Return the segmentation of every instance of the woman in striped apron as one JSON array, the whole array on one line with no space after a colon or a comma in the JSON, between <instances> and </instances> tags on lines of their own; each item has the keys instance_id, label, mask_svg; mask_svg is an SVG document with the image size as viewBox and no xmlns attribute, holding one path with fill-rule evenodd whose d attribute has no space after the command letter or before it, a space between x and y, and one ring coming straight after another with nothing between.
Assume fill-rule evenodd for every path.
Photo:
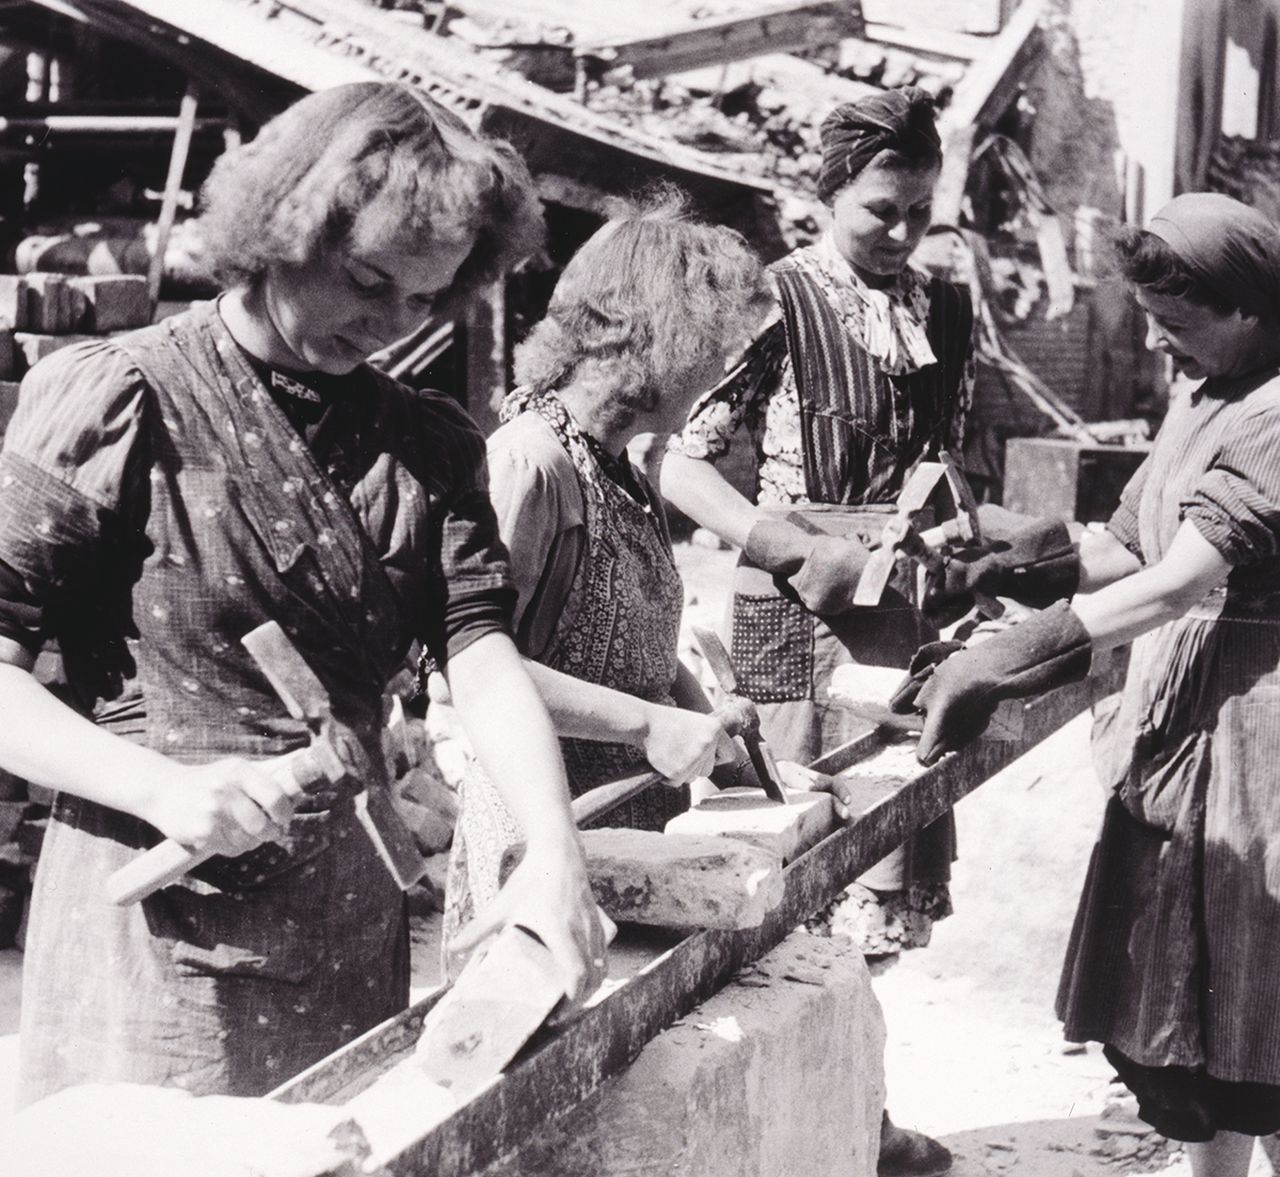
<instances>
[{"instance_id":1,"label":"woman in striped apron","mask_svg":"<svg viewBox=\"0 0 1280 1177\"><path fill-rule=\"evenodd\" d=\"M895 499L920 460L960 448L970 392L972 310L966 293L907 264L928 226L942 158L931 98L922 90L904 87L837 108L822 126L823 161L817 194L831 209L831 226L816 244L796 251L771 267L779 310L730 377L699 400L683 432L670 443L662 477L663 493L676 507L744 551L734 585L732 648L740 688L760 705L764 733L779 755L804 763L870 729L826 698L833 671L847 662L904 669L917 646L936 634L915 606L905 574L894 578L877 608L853 608L853 595L869 549L895 511ZM955 829L949 814L906 843L850 888L839 918L868 954L885 955L928 942L933 919L949 913L948 887ZM951 1161L944 1147L886 1124L881 1173L944 1173ZM746 497L715 467L741 426L752 440L753 486Z\"/></svg>"},{"instance_id":2,"label":"woman in striped apron","mask_svg":"<svg viewBox=\"0 0 1280 1177\"><path fill-rule=\"evenodd\" d=\"M1280 231L1260 213L1222 195L1191 194L1175 198L1144 231L1127 230L1119 241L1121 265L1149 322L1149 338L1196 387L1175 396L1150 456L1132 480L1105 532L1082 540L1073 578L1053 572L1064 595L1075 581L1091 595L1057 603L1006 633L935 662L946 650L925 651L897 704L927 713L919 755L928 762L979 734L999 699L1033 693L1087 674L1092 652L1134 642L1124 689L1097 710L1094 760L1110 797L1070 943L1057 1005L1070 1040L1101 1040L1108 1058L1138 1098L1141 1116L1165 1135L1187 1142L1194 1177L1245 1177L1254 1137L1280 1130L1280 794L1274 782L1280 750ZM1006 551L957 564L947 577L950 595L971 588L1000 593L1040 579L1033 568L1014 569ZM1025 535L1045 534L1052 527L1028 523Z\"/></svg>"}]
</instances>

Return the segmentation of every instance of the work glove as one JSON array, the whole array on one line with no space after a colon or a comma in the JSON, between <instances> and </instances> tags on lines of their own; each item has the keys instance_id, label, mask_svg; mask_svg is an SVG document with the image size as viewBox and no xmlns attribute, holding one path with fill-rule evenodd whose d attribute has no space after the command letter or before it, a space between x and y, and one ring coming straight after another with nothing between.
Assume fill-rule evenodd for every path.
<instances>
[{"instance_id":1,"label":"work glove","mask_svg":"<svg viewBox=\"0 0 1280 1177\"><path fill-rule=\"evenodd\" d=\"M1066 602L1059 602L1028 620L982 643L955 650L955 643L937 642L921 648L889 705L900 713L917 712L926 716L916 758L924 765L934 764L944 753L960 748L983 734L1001 700L1031 696L1085 677L1090 667L1093 647L1088 632Z\"/></svg>"},{"instance_id":2,"label":"work glove","mask_svg":"<svg viewBox=\"0 0 1280 1177\"><path fill-rule=\"evenodd\" d=\"M1079 554L1065 523L1061 519L1024 516L987 503L978 508L978 520L984 537L980 546L966 547L943 555L941 572L930 577L924 596L925 611L938 612L951 606L971 607L975 593L992 597L1007 597L1039 609L1059 600L1069 599L1078 589L1080 573Z\"/></svg>"},{"instance_id":3,"label":"work glove","mask_svg":"<svg viewBox=\"0 0 1280 1177\"><path fill-rule=\"evenodd\" d=\"M786 581L806 608L819 616L835 616L852 609L859 578L870 556L870 550L858 540L823 534L813 534L787 519L768 518L754 524L747 538L745 554L753 564Z\"/></svg>"}]
</instances>

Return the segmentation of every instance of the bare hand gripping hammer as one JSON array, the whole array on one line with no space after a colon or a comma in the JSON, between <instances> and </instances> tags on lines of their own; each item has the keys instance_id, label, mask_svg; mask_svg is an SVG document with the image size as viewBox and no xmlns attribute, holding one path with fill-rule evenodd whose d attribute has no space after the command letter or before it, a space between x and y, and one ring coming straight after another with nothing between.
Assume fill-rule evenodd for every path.
<instances>
[{"instance_id":1,"label":"bare hand gripping hammer","mask_svg":"<svg viewBox=\"0 0 1280 1177\"><path fill-rule=\"evenodd\" d=\"M291 798L318 787L332 786L349 777L362 783L365 789L355 798L357 817L393 877L406 889L422 875L426 863L411 833L393 806L385 767L368 755L355 730L333 717L326 689L275 621L269 621L241 639L293 717L305 720L313 733L310 745L263 763L262 767ZM107 883L107 898L121 906L132 904L171 883L215 855L213 851L193 851L175 841L166 839L111 875Z\"/></svg>"}]
</instances>

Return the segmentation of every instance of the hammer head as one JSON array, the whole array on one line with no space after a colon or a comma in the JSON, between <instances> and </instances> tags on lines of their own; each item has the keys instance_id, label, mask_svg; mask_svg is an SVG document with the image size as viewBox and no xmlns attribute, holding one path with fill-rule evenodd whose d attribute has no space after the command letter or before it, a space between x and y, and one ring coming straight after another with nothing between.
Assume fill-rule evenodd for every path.
<instances>
[{"instance_id":1,"label":"hammer head","mask_svg":"<svg viewBox=\"0 0 1280 1177\"><path fill-rule=\"evenodd\" d=\"M356 798L356 814L383 862L402 889L407 889L423 875L427 864L410 830L394 807L385 762L380 755L371 755L357 731L333 716L327 690L278 624L271 620L244 636L242 642L294 718L304 719L316 734L312 745L323 744L343 771L332 783L347 777L363 786Z\"/></svg>"}]
</instances>

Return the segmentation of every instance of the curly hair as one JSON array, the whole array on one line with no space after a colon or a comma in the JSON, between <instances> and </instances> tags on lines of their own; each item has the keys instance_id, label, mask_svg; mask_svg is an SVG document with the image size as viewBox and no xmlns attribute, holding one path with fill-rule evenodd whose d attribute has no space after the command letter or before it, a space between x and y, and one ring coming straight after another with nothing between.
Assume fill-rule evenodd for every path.
<instances>
[{"instance_id":1,"label":"curly hair","mask_svg":"<svg viewBox=\"0 0 1280 1177\"><path fill-rule=\"evenodd\" d=\"M696 372L749 334L773 301L761 263L741 236L728 228L700 223L688 217L686 198L676 189L666 186L634 206L614 202L609 220L573 255L556 287L546 316L515 351L516 381L532 393L552 391L574 382L597 393L611 427L625 427L639 414L654 411L667 391L679 391Z\"/></svg>"},{"instance_id":2,"label":"curly hair","mask_svg":"<svg viewBox=\"0 0 1280 1177\"><path fill-rule=\"evenodd\" d=\"M1208 287L1195 276L1170 245L1154 233L1132 226L1120 226L1113 235L1112 247L1120 274L1129 284L1160 295L1182 299L1209 309L1221 315L1228 315L1243 308Z\"/></svg>"},{"instance_id":3,"label":"curly hair","mask_svg":"<svg viewBox=\"0 0 1280 1177\"><path fill-rule=\"evenodd\" d=\"M474 132L460 118L416 89L401 83L361 82L309 94L265 125L253 140L221 156L202 189L201 236L216 278L228 286L254 285L273 263L304 263L330 248L373 246L402 241L408 251L435 241L458 242L474 234L475 244L449 289L437 299L437 310L459 306L476 290L504 275L541 247L544 231L541 206L526 165L509 145Z\"/></svg>"}]
</instances>

